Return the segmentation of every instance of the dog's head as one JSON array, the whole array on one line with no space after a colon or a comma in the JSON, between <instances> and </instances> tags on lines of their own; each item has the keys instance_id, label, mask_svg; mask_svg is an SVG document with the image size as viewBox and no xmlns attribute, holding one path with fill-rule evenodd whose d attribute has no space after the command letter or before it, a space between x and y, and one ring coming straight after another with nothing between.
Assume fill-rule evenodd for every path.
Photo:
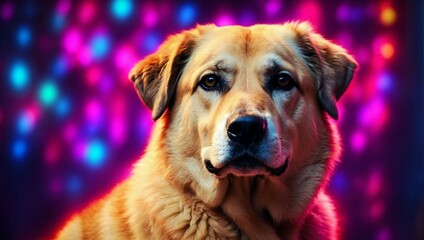
<instances>
[{"instance_id":1,"label":"dog's head","mask_svg":"<svg viewBox=\"0 0 424 240\"><path fill-rule=\"evenodd\" d=\"M170 165L185 165L186 173L207 189L220 181L225 181L228 175L245 176L262 176L270 178L282 178L286 171L298 172L305 166L319 161L325 164L335 151L332 124L329 118L338 119L336 103L343 94L352 78L357 64L344 49L326 40L312 31L307 23L290 23L282 25L268 25L217 27L212 25L200 26L173 36L166 40L156 53L148 56L133 68L130 75L141 98L152 111L154 120L165 120L165 137L169 142L164 146L171 146L170 154L181 161Z\"/></svg>"}]
</instances>

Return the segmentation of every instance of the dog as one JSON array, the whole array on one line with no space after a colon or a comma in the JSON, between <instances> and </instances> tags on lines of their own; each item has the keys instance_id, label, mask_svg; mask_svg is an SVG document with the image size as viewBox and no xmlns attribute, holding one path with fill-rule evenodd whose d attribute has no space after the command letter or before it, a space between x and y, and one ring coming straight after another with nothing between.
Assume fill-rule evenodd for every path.
<instances>
[{"instance_id":1,"label":"dog","mask_svg":"<svg viewBox=\"0 0 424 240\"><path fill-rule=\"evenodd\" d=\"M57 239L288 239L337 239L339 234L336 211L330 197L325 192L325 187L339 159L341 144L335 121L339 117L337 102L347 89L357 67L355 60L346 50L318 35L307 22L289 22L285 24L218 27L214 25L201 25L169 37L155 52L137 63L129 74L141 99L152 112L152 117L156 122L144 156L137 162L130 177L113 189L111 193L71 219L57 235Z\"/></svg>"}]
</instances>

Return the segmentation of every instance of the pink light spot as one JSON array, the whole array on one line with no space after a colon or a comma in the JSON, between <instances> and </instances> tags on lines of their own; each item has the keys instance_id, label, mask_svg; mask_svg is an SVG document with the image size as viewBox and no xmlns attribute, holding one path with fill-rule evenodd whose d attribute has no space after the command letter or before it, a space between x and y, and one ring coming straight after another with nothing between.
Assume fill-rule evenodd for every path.
<instances>
[{"instance_id":1,"label":"pink light spot","mask_svg":"<svg viewBox=\"0 0 424 240\"><path fill-rule=\"evenodd\" d=\"M82 47L82 48L78 53L78 59L81 65L86 66L87 66L91 63L93 58L90 49L87 47Z\"/></svg>"},{"instance_id":2,"label":"pink light spot","mask_svg":"<svg viewBox=\"0 0 424 240\"><path fill-rule=\"evenodd\" d=\"M217 17L216 21L216 25L219 26L223 26L232 25L234 24L234 20L231 16L231 15L224 13L226 14L222 14Z\"/></svg>"},{"instance_id":3,"label":"pink light spot","mask_svg":"<svg viewBox=\"0 0 424 240\"><path fill-rule=\"evenodd\" d=\"M12 3L8 2L4 2L1 7L1 15L2 19L6 21L11 19L14 13L14 7Z\"/></svg>"},{"instance_id":4,"label":"pink light spot","mask_svg":"<svg viewBox=\"0 0 424 240\"><path fill-rule=\"evenodd\" d=\"M313 1L306 1L308 2L301 3L298 8L297 11L297 18L309 21L317 30L321 26L322 12L321 7L317 2Z\"/></svg>"},{"instance_id":5,"label":"pink light spot","mask_svg":"<svg viewBox=\"0 0 424 240\"><path fill-rule=\"evenodd\" d=\"M351 147L354 151L359 152L361 152L364 148L367 142L367 140L365 134L361 131L356 131L351 137Z\"/></svg>"},{"instance_id":6,"label":"pink light spot","mask_svg":"<svg viewBox=\"0 0 424 240\"><path fill-rule=\"evenodd\" d=\"M87 23L91 22L94 18L96 14L96 7L94 2L89 1L84 3L83 2L80 8L79 15L79 21L82 23Z\"/></svg>"},{"instance_id":7,"label":"pink light spot","mask_svg":"<svg viewBox=\"0 0 424 240\"><path fill-rule=\"evenodd\" d=\"M375 197L380 193L382 188L383 178L381 172L377 170L374 170L371 174L368 180L367 188L367 192L369 196L370 197Z\"/></svg>"},{"instance_id":8,"label":"pink light spot","mask_svg":"<svg viewBox=\"0 0 424 240\"><path fill-rule=\"evenodd\" d=\"M281 2L277 0L269 0L265 5L265 10L267 14L271 16L275 16L281 9Z\"/></svg>"},{"instance_id":9,"label":"pink light spot","mask_svg":"<svg viewBox=\"0 0 424 240\"><path fill-rule=\"evenodd\" d=\"M65 50L70 53L73 53L79 50L80 48L82 39L81 34L78 29L74 28L70 28L70 29L66 31L63 37L63 41L62 43Z\"/></svg>"},{"instance_id":10,"label":"pink light spot","mask_svg":"<svg viewBox=\"0 0 424 240\"><path fill-rule=\"evenodd\" d=\"M59 14L63 16L67 14L69 11L71 7L71 4L69 0L60 0L57 5L56 10Z\"/></svg>"},{"instance_id":11,"label":"pink light spot","mask_svg":"<svg viewBox=\"0 0 424 240\"><path fill-rule=\"evenodd\" d=\"M109 133L113 144L119 145L123 143L126 137L126 127L124 119L121 117L115 117L111 120L110 133Z\"/></svg>"},{"instance_id":12,"label":"pink light spot","mask_svg":"<svg viewBox=\"0 0 424 240\"><path fill-rule=\"evenodd\" d=\"M0 124L2 124L3 120L3 113L0 109Z\"/></svg>"},{"instance_id":13,"label":"pink light spot","mask_svg":"<svg viewBox=\"0 0 424 240\"><path fill-rule=\"evenodd\" d=\"M119 48L118 49L115 56L115 63L118 68L125 72L129 72L137 60L138 59L135 54L132 48L128 46L123 46Z\"/></svg>"},{"instance_id":14,"label":"pink light spot","mask_svg":"<svg viewBox=\"0 0 424 240\"><path fill-rule=\"evenodd\" d=\"M110 109L111 109L110 116L111 114L112 118L110 124L110 129L109 134L111 139L113 143L118 145L123 143L126 137L126 132L127 130L125 122L125 116L127 107L126 104L125 97L117 95L119 96L114 97L114 100Z\"/></svg>"},{"instance_id":15,"label":"pink light spot","mask_svg":"<svg viewBox=\"0 0 424 240\"><path fill-rule=\"evenodd\" d=\"M66 141L71 142L75 140L77 135L77 128L75 124L74 123L70 123L66 125L65 126L63 129L63 136Z\"/></svg>"},{"instance_id":16,"label":"pink light spot","mask_svg":"<svg viewBox=\"0 0 424 240\"><path fill-rule=\"evenodd\" d=\"M86 73L86 81L89 86L94 86L98 85L101 79L102 75L101 69L99 67L95 66L91 67L90 67Z\"/></svg>"},{"instance_id":17,"label":"pink light spot","mask_svg":"<svg viewBox=\"0 0 424 240\"><path fill-rule=\"evenodd\" d=\"M57 141L57 140L52 139L54 140L50 140L44 150L44 158L45 162L49 165L51 165L55 164L59 160L60 152L61 152L60 145Z\"/></svg>"},{"instance_id":18,"label":"pink light spot","mask_svg":"<svg viewBox=\"0 0 424 240\"><path fill-rule=\"evenodd\" d=\"M158 24L157 23L159 19L159 17L157 11L153 8L155 7L148 5L150 6L147 6L141 11L145 14L141 14L142 18L142 22L148 27L153 27Z\"/></svg>"},{"instance_id":19,"label":"pink light spot","mask_svg":"<svg viewBox=\"0 0 424 240\"><path fill-rule=\"evenodd\" d=\"M369 214L372 219L380 219L384 212L384 203L382 201L378 200L379 201L374 201L371 205Z\"/></svg>"},{"instance_id":20,"label":"pink light spot","mask_svg":"<svg viewBox=\"0 0 424 240\"><path fill-rule=\"evenodd\" d=\"M101 104L96 100L91 100L87 102L85 108L85 114L87 121L89 121L91 123L97 123L101 120L103 111Z\"/></svg>"},{"instance_id":21,"label":"pink light spot","mask_svg":"<svg viewBox=\"0 0 424 240\"><path fill-rule=\"evenodd\" d=\"M369 104L362 109L359 115L359 121L362 126L367 127L368 127L375 132L379 131L386 125L389 115L388 109L384 101L381 97L376 97L378 98L373 99Z\"/></svg>"}]
</instances>

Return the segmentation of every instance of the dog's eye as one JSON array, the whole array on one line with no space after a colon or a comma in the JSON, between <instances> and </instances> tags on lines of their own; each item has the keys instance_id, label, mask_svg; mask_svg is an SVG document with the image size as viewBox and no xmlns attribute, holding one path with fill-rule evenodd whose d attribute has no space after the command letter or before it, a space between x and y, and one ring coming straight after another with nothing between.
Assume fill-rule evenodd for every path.
<instances>
[{"instance_id":1,"label":"dog's eye","mask_svg":"<svg viewBox=\"0 0 424 240\"><path fill-rule=\"evenodd\" d=\"M286 72L285 70L274 75L271 79L271 87L272 85L273 89L278 90L288 91L292 89L296 85L294 80L290 73Z\"/></svg>"},{"instance_id":2,"label":"dog's eye","mask_svg":"<svg viewBox=\"0 0 424 240\"><path fill-rule=\"evenodd\" d=\"M207 91L220 90L221 86L220 82L220 78L218 75L214 74L207 74L201 78L199 85L205 90Z\"/></svg>"}]
</instances>

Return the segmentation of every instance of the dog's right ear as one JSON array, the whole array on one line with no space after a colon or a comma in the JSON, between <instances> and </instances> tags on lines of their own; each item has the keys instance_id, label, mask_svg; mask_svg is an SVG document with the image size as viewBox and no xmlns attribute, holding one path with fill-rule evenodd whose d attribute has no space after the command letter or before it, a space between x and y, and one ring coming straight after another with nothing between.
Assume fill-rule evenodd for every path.
<instances>
[{"instance_id":1,"label":"dog's right ear","mask_svg":"<svg viewBox=\"0 0 424 240\"><path fill-rule=\"evenodd\" d=\"M169 37L159 48L156 52L146 57L135 65L129 73L129 78L134 82L136 90L143 101L152 111L152 116L153 120L159 119L167 109L172 107L179 78L196 44L196 42L203 30L207 26L198 26L197 28L180 33Z\"/></svg>"}]
</instances>

